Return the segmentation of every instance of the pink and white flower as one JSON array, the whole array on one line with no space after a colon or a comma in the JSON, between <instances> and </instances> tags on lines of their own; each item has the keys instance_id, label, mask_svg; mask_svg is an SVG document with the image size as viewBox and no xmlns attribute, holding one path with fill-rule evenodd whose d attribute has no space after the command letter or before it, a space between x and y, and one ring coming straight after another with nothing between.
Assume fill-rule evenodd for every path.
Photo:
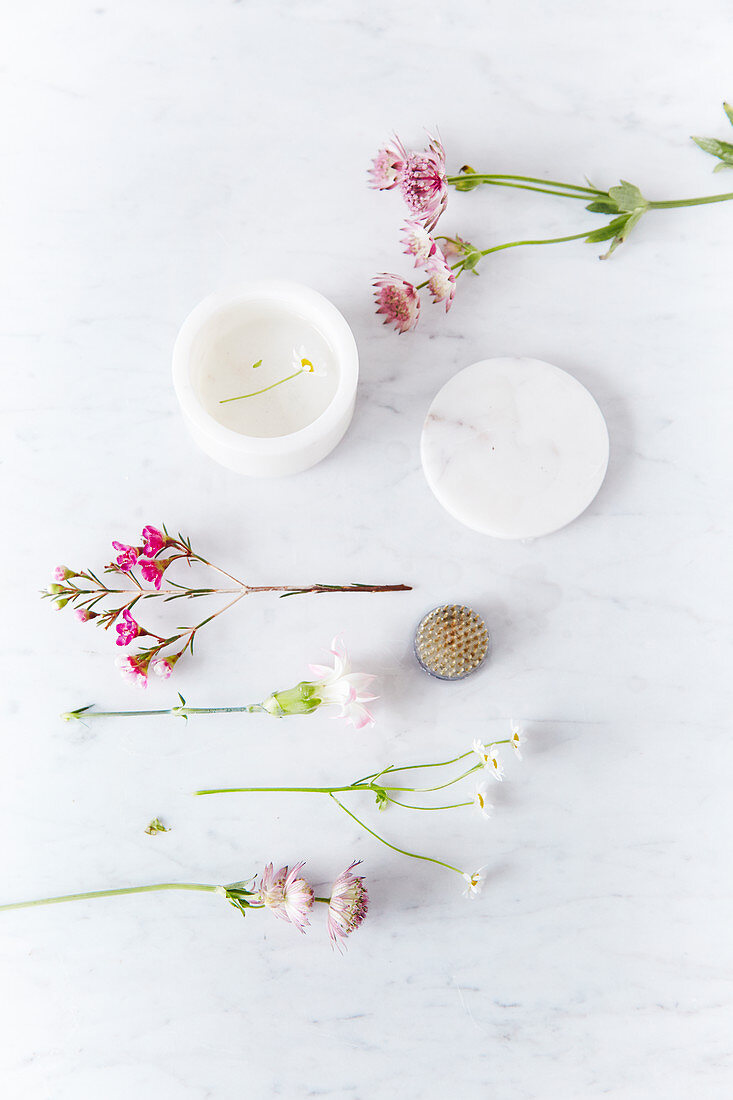
<instances>
[{"instance_id":1,"label":"pink and white flower","mask_svg":"<svg viewBox=\"0 0 733 1100\"><path fill-rule=\"evenodd\" d=\"M309 924L308 915L314 904L314 893L310 884L299 874L305 862L300 862L289 871L287 866L282 867L275 873L273 863L268 864L262 873L255 898L265 907L271 910L275 916L292 924L303 934Z\"/></svg>"},{"instance_id":2,"label":"pink and white flower","mask_svg":"<svg viewBox=\"0 0 733 1100\"><path fill-rule=\"evenodd\" d=\"M455 274L447 263L442 252L438 251L431 259L427 269L428 279L428 286L434 305L444 300L446 304L446 312L449 310L454 298L456 281Z\"/></svg>"},{"instance_id":3,"label":"pink and white flower","mask_svg":"<svg viewBox=\"0 0 733 1100\"><path fill-rule=\"evenodd\" d=\"M77 620L81 622L87 622L99 616L98 614L84 607L79 607L74 609L74 614Z\"/></svg>"},{"instance_id":4,"label":"pink and white flower","mask_svg":"<svg viewBox=\"0 0 733 1100\"><path fill-rule=\"evenodd\" d=\"M116 560L118 566L122 572L128 572L134 567L137 562L140 549L113 540L112 545L114 549L120 551Z\"/></svg>"},{"instance_id":5,"label":"pink and white flower","mask_svg":"<svg viewBox=\"0 0 733 1100\"><path fill-rule=\"evenodd\" d=\"M405 253L414 258L414 267L424 267L437 251L437 245L425 228L417 221L407 221L404 228L404 235L401 239L404 246Z\"/></svg>"},{"instance_id":6,"label":"pink and white flower","mask_svg":"<svg viewBox=\"0 0 733 1100\"><path fill-rule=\"evenodd\" d=\"M178 653L155 659L151 665L151 670L154 674L163 679L169 679L178 660L182 654Z\"/></svg>"},{"instance_id":7,"label":"pink and white flower","mask_svg":"<svg viewBox=\"0 0 733 1100\"><path fill-rule=\"evenodd\" d=\"M143 632L129 610L125 608L122 613L123 622L116 624L116 629L118 636L115 643L119 646L127 646Z\"/></svg>"},{"instance_id":8,"label":"pink and white flower","mask_svg":"<svg viewBox=\"0 0 733 1100\"><path fill-rule=\"evenodd\" d=\"M65 566L56 566L53 571L53 579L55 583L63 584L67 580L78 575L67 567Z\"/></svg>"},{"instance_id":9,"label":"pink and white flower","mask_svg":"<svg viewBox=\"0 0 733 1100\"><path fill-rule=\"evenodd\" d=\"M353 875L352 871L362 861L355 861L343 872L338 877L333 886L329 903L327 925L332 946L342 948L344 939L360 926L367 914L369 901L367 888L362 877Z\"/></svg>"},{"instance_id":10,"label":"pink and white flower","mask_svg":"<svg viewBox=\"0 0 733 1100\"><path fill-rule=\"evenodd\" d=\"M143 579L147 582L153 584L156 590L160 590L162 577L164 572L171 563L173 559L153 560L140 559L138 562Z\"/></svg>"},{"instance_id":11,"label":"pink and white flower","mask_svg":"<svg viewBox=\"0 0 733 1100\"><path fill-rule=\"evenodd\" d=\"M144 544L141 551L148 557L153 557L162 550L172 543L159 529L150 525L143 527L142 534Z\"/></svg>"},{"instance_id":12,"label":"pink and white flower","mask_svg":"<svg viewBox=\"0 0 733 1100\"><path fill-rule=\"evenodd\" d=\"M399 186L404 200L414 218L418 219L428 231L432 230L446 207L448 194L446 176L445 152L439 140L431 137L428 149L420 153L414 152L406 153L400 143L399 150L404 156L404 163L399 178Z\"/></svg>"},{"instance_id":13,"label":"pink and white flower","mask_svg":"<svg viewBox=\"0 0 733 1100\"><path fill-rule=\"evenodd\" d=\"M384 324L394 324L400 333L404 333L415 327L419 318L420 300L417 290L411 283L393 274L383 273L374 283L377 308L376 312L385 316Z\"/></svg>"},{"instance_id":14,"label":"pink and white flower","mask_svg":"<svg viewBox=\"0 0 733 1100\"><path fill-rule=\"evenodd\" d=\"M125 679L139 687L146 688L147 684L148 667L150 662L150 655L145 653L122 657L118 657L115 663Z\"/></svg>"},{"instance_id":15,"label":"pink and white flower","mask_svg":"<svg viewBox=\"0 0 733 1100\"><path fill-rule=\"evenodd\" d=\"M310 671L320 679L312 686L322 705L335 705L341 708L340 713L334 717L344 718L357 730L374 724L374 718L365 704L379 698L369 692L368 688L375 679L373 675L352 672L348 655L342 636L337 636L332 640L330 652L334 655L334 667L319 665L310 665Z\"/></svg>"},{"instance_id":16,"label":"pink and white flower","mask_svg":"<svg viewBox=\"0 0 733 1100\"><path fill-rule=\"evenodd\" d=\"M405 151L401 144L397 142L398 148L393 148L388 145L381 148L373 161L368 173L371 177L370 186L379 190L392 189L400 183L404 165Z\"/></svg>"}]
</instances>

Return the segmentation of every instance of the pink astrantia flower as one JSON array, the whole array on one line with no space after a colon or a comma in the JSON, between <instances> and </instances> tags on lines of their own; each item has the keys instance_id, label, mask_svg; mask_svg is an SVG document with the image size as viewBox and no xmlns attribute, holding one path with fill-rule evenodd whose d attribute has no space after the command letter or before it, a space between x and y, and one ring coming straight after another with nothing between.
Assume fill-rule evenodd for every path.
<instances>
[{"instance_id":1,"label":"pink astrantia flower","mask_svg":"<svg viewBox=\"0 0 733 1100\"><path fill-rule=\"evenodd\" d=\"M333 947L343 947L342 941L362 923L368 911L368 893L363 878L352 874L353 869L362 861L355 861L338 877L333 887L328 910L328 933Z\"/></svg>"},{"instance_id":2,"label":"pink astrantia flower","mask_svg":"<svg viewBox=\"0 0 733 1100\"><path fill-rule=\"evenodd\" d=\"M262 905L270 909L275 916L295 925L300 932L304 932L309 923L308 915L314 903L314 893L308 882L298 875L305 863L300 862L289 871L287 865L275 872L272 862L266 866L261 876L256 897Z\"/></svg>"},{"instance_id":3,"label":"pink astrantia flower","mask_svg":"<svg viewBox=\"0 0 733 1100\"><path fill-rule=\"evenodd\" d=\"M445 159L445 154L442 144L436 139L431 137L428 149L421 153L412 152L404 156L404 166L400 175L399 186L404 200L414 218L418 219L429 232L433 229L447 204L447 189ZM400 145L400 152L404 151Z\"/></svg>"},{"instance_id":4,"label":"pink astrantia flower","mask_svg":"<svg viewBox=\"0 0 733 1100\"><path fill-rule=\"evenodd\" d=\"M418 222L408 221L405 226L405 234L401 239L404 246L404 250L407 255L414 257L414 267L424 267L437 250L437 245L425 228Z\"/></svg>"},{"instance_id":5,"label":"pink astrantia flower","mask_svg":"<svg viewBox=\"0 0 733 1100\"><path fill-rule=\"evenodd\" d=\"M171 543L163 533L153 526L148 525L143 528L142 533L144 544L142 549L144 554L149 557L153 557Z\"/></svg>"},{"instance_id":6,"label":"pink astrantia flower","mask_svg":"<svg viewBox=\"0 0 733 1100\"><path fill-rule=\"evenodd\" d=\"M122 613L123 622L116 624L116 629L118 636L115 643L119 646L127 646L143 632L129 610L125 608Z\"/></svg>"},{"instance_id":7,"label":"pink astrantia flower","mask_svg":"<svg viewBox=\"0 0 733 1100\"><path fill-rule=\"evenodd\" d=\"M385 316L384 324L394 324L400 333L405 333L416 325L419 317L420 299L416 289L412 284L395 275L384 273L374 283L376 300L378 307L376 312Z\"/></svg>"},{"instance_id":8,"label":"pink astrantia flower","mask_svg":"<svg viewBox=\"0 0 733 1100\"><path fill-rule=\"evenodd\" d=\"M138 686L143 688L147 687L147 681L148 667L150 660L150 655L144 653L123 657L117 657L116 664L124 678Z\"/></svg>"},{"instance_id":9,"label":"pink astrantia flower","mask_svg":"<svg viewBox=\"0 0 733 1100\"><path fill-rule=\"evenodd\" d=\"M114 549L120 551L116 560L119 567L123 572L130 571L137 564L139 549L113 540L112 545Z\"/></svg>"},{"instance_id":10,"label":"pink astrantia flower","mask_svg":"<svg viewBox=\"0 0 733 1100\"><path fill-rule=\"evenodd\" d=\"M150 560L140 559L138 563L140 567L143 579L149 583L153 584L156 590L160 590L162 576L166 569L171 563L173 559L155 560Z\"/></svg>"},{"instance_id":11,"label":"pink astrantia flower","mask_svg":"<svg viewBox=\"0 0 733 1100\"><path fill-rule=\"evenodd\" d=\"M335 717L344 718L357 730L374 724L374 717L364 704L379 698L369 692L368 688L375 679L373 675L352 672L346 648L342 638L338 636L332 640L330 652L334 655L334 667L319 665L310 665L310 671L320 679L314 686L321 703L327 705L332 704L340 707L340 713Z\"/></svg>"},{"instance_id":12,"label":"pink astrantia flower","mask_svg":"<svg viewBox=\"0 0 733 1100\"><path fill-rule=\"evenodd\" d=\"M400 183L404 163L405 151L398 141L399 149L388 146L381 148L373 161L369 173L371 177L370 186L377 189L392 189Z\"/></svg>"},{"instance_id":13,"label":"pink astrantia flower","mask_svg":"<svg viewBox=\"0 0 733 1100\"><path fill-rule=\"evenodd\" d=\"M438 252L431 260L427 269L428 279L428 288L435 304L445 300L446 306L446 312L450 309L455 293L455 275L446 262L442 252Z\"/></svg>"}]
</instances>

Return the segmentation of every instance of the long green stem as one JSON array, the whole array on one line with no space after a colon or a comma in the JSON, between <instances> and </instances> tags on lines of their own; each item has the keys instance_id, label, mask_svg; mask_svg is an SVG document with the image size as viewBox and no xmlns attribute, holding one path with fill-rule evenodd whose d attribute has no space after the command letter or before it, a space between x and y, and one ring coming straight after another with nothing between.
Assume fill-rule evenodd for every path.
<instances>
[{"instance_id":1,"label":"long green stem","mask_svg":"<svg viewBox=\"0 0 733 1100\"><path fill-rule=\"evenodd\" d=\"M503 186L518 186L522 183L539 184L548 187L557 187L587 195L602 195L606 193L594 188L581 186L561 181L549 180L541 178L509 174L462 173L458 175L447 177L447 183L454 186L467 181L490 185ZM520 181L516 184L501 183L502 181ZM535 190L535 188L525 188L529 190Z\"/></svg>"},{"instance_id":2,"label":"long green stem","mask_svg":"<svg viewBox=\"0 0 733 1100\"><path fill-rule=\"evenodd\" d=\"M561 243L586 238L590 232L586 230L585 232L561 237L544 239L534 239L522 240L491 247L481 251L482 256L510 248L521 246L534 245L540 245L554 243Z\"/></svg>"},{"instance_id":3,"label":"long green stem","mask_svg":"<svg viewBox=\"0 0 733 1100\"><path fill-rule=\"evenodd\" d=\"M301 366L297 371L286 377L262 389L246 394L220 400L219 403L227 403L262 394L304 373L304 370Z\"/></svg>"},{"instance_id":4,"label":"long green stem","mask_svg":"<svg viewBox=\"0 0 733 1100\"><path fill-rule=\"evenodd\" d=\"M697 205L702 205L726 201L733 199L733 192L729 193L721 194L710 196L705 196L691 199L660 201L650 201L648 205L652 209L665 209L678 208Z\"/></svg>"},{"instance_id":5,"label":"long green stem","mask_svg":"<svg viewBox=\"0 0 733 1100\"><path fill-rule=\"evenodd\" d=\"M0 905L0 911L16 909L96 898L168 890L189 890L211 892L217 892L218 888L216 885L189 883L164 883L144 886L114 889L59 896L35 900Z\"/></svg>"},{"instance_id":6,"label":"long green stem","mask_svg":"<svg viewBox=\"0 0 733 1100\"><path fill-rule=\"evenodd\" d=\"M435 806L420 806L401 802L388 796L388 801L391 803L407 809L426 811L445 810L455 808L460 808L474 805L470 801L454 804Z\"/></svg>"},{"instance_id":7,"label":"long green stem","mask_svg":"<svg viewBox=\"0 0 733 1100\"><path fill-rule=\"evenodd\" d=\"M205 789L198 790L193 793L198 796L217 794L240 793L313 793L329 795L333 792L345 792L357 790L369 791L374 789L368 784L327 787L252 787ZM398 788L387 788L391 790Z\"/></svg>"},{"instance_id":8,"label":"long green stem","mask_svg":"<svg viewBox=\"0 0 733 1100\"><path fill-rule=\"evenodd\" d=\"M336 798L331 794L330 796L337 805L364 830L384 845L400 854L416 859L433 863L444 867L462 875L463 873L460 869L434 858L414 853L396 846L391 843L371 829Z\"/></svg>"},{"instance_id":9,"label":"long green stem","mask_svg":"<svg viewBox=\"0 0 733 1100\"><path fill-rule=\"evenodd\" d=\"M183 705L167 709L105 712L106 711L83 711L83 718L112 717L147 716L154 715L174 715L178 717L185 717L191 714L240 713L251 713L263 711L261 704L254 704L245 706L202 708L190 707ZM76 716L77 712L68 712L60 716L67 720Z\"/></svg>"}]
</instances>

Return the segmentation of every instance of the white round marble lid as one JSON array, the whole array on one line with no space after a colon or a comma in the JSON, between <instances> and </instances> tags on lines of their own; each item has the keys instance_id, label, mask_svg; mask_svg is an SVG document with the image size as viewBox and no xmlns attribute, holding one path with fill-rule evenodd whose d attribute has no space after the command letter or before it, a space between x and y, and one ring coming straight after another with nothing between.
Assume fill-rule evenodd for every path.
<instances>
[{"instance_id":1,"label":"white round marble lid","mask_svg":"<svg viewBox=\"0 0 733 1100\"><path fill-rule=\"evenodd\" d=\"M559 368L539 360L527 358L498 358L479 361L459 372L442 387L431 404L422 430L421 453L424 474L436 498L451 515L472 529L498 538L521 539L536 537L556 531L575 519L594 499L605 477L610 445L605 421L593 397L575 378Z\"/></svg>"}]
</instances>

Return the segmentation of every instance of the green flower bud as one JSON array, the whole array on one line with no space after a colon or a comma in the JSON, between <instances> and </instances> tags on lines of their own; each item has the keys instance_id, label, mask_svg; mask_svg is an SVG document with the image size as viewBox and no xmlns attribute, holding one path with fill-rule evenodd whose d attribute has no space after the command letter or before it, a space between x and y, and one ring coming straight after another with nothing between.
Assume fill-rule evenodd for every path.
<instances>
[{"instance_id":1,"label":"green flower bud","mask_svg":"<svg viewBox=\"0 0 733 1100\"><path fill-rule=\"evenodd\" d=\"M309 714L316 710L321 704L321 698L316 694L318 685L313 683L303 681L293 688L273 693L261 704L264 710L268 713L277 717L301 714Z\"/></svg>"}]
</instances>

